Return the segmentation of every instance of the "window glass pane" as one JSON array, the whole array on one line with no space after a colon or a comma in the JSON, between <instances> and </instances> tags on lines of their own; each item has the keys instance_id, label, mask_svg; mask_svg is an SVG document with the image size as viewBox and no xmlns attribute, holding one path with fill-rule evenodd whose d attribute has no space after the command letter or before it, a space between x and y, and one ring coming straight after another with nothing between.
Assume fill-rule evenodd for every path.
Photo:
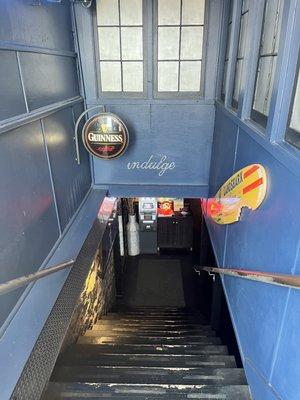
<instances>
[{"instance_id":1,"label":"window glass pane","mask_svg":"<svg viewBox=\"0 0 300 400\"><path fill-rule=\"evenodd\" d=\"M184 61L180 63L180 91L187 91L196 92L200 90L201 67L201 61Z\"/></svg>"},{"instance_id":2,"label":"window glass pane","mask_svg":"<svg viewBox=\"0 0 300 400\"><path fill-rule=\"evenodd\" d=\"M101 90L107 92L143 92L144 89L143 58L144 45L143 40L143 0L96 0L99 49Z\"/></svg>"},{"instance_id":3,"label":"window glass pane","mask_svg":"<svg viewBox=\"0 0 300 400\"><path fill-rule=\"evenodd\" d=\"M200 92L200 82L202 58L204 12L205 6L205 0L158 0L158 38L157 49L158 65L157 69L158 73L158 77L157 88L158 92L164 91L169 92L175 91L196 92ZM165 25L175 25L173 27ZM162 75L167 73L167 77Z\"/></svg>"},{"instance_id":4,"label":"window glass pane","mask_svg":"<svg viewBox=\"0 0 300 400\"><path fill-rule=\"evenodd\" d=\"M291 115L290 128L295 130L300 133L300 74L298 71L298 76L297 83L294 100L292 111Z\"/></svg>"},{"instance_id":5,"label":"window glass pane","mask_svg":"<svg viewBox=\"0 0 300 400\"><path fill-rule=\"evenodd\" d=\"M242 71L243 59L239 59L241 60L237 60L235 74L234 86L233 95L233 101L236 103L232 105L237 106L240 90L241 80Z\"/></svg>"},{"instance_id":6,"label":"window glass pane","mask_svg":"<svg viewBox=\"0 0 300 400\"><path fill-rule=\"evenodd\" d=\"M97 0L97 21L98 25L118 25L119 23L118 1L119 0Z\"/></svg>"},{"instance_id":7,"label":"window glass pane","mask_svg":"<svg viewBox=\"0 0 300 400\"><path fill-rule=\"evenodd\" d=\"M124 28L121 28L122 55L122 60L143 60L143 47L142 32L142 28L137 28L128 27Z\"/></svg>"},{"instance_id":8,"label":"window glass pane","mask_svg":"<svg viewBox=\"0 0 300 400\"><path fill-rule=\"evenodd\" d=\"M120 0L121 25L142 25L142 0Z\"/></svg>"},{"instance_id":9,"label":"window glass pane","mask_svg":"<svg viewBox=\"0 0 300 400\"><path fill-rule=\"evenodd\" d=\"M120 60L120 45L119 32L119 28L112 27L108 28L104 27L105 28L98 28L99 45L100 57L101 60Z\"/></svg>"},{"instance_id":10,"label":"window glass pane","mask_svg":"<svg viewBox=\"0 0 300 400\"><path fill-rule=\"evenodd\" d=\"M249 0L243 0L242 5L242 11L243 13L247 10L249 9Z\"/></svg>"},{"instance_id":11,"label":"window glass pane","mask_svg":"<svg viewBox=\"0 0 300 400\"><path fill-rule=\"evenodd\" d=\"M181 38L181 59L186 59L190 60L197 59L202 59L202 51L203 31L203 27L182 27Z\"/></svg>"},{"instance_id":12,"label":"window glass pane","mask_svg":"<svg viewBox=\"0 0 300 400\"><path fill-rule=\"evenodd\" d=\"M247 29L248 13L248 9L243 10L242 6L242 12L240 20L240 28L239 33L238 50L236 60L233 91L232 104L234 109L238 109L238 101L240 92L242 76L243 63L245 50L245 45ZM243 1L243 6L245 7L244 2Z\"/></svg>"},{"instance_id":13,"label":"window glass pane","mask_svg":"<svg viewBox=\"0 0 300 400\"><path fill-rule=\"evenodd\" d=\"M226 60L229 60L229 58L230 44L231 38L232 24L229 24L228 29L227 39L226 50Z\"/></svg>"},{"instance_id":14,"label":"window glass pane","mask_svg":"<svg viewBox=\"0 0 300 400\"><path fill-rule=\"evenodd\" d=\"M102 91L106 91L113 92L121 91L121 63L119 62L100 62L101 81L101 85Z\"/></svg>"},{"instance_id":15,"label":"window glass pane","mask_svg":"<svg viewBox=\"0 0 300 400\"><path fill-rule=\"evenodd\" d=\"M221 91L221 100L225 100L226 87L227 81L228 66L231 40L232 26L232 17L233 7L232 2L231 0L229 6L228 22L227 31L226 46L225 61L224 59L223 77Z\"/></svg>"},{"instance_id":16,"label":"window glass pane","mask_svg":"<svg viewBox=\"0 0 300 400\"><path fill-rule=\"evenodd\" d=\"M254 100L253 108L257 111L266 116L268 115L269 110L271 93L271 89L273 85L274 75L274 65L276 61L275 57L271 56L269 57L262 57L259 62L259 66L258 68L256 90Z\"/></svg>"},{"instance_id":17,"label":"window glass pane","mask_svg":"<svg viewBox=\"0 0 300 400\"><path fill-rule=\"evenodd\" d=\"M240 30L239 37L238 54L238 58L243 57L244 55L245 44L246 36L247 23L248 15L248 11L247 13L242 15L241 18Z\"/></svg>"},{"instance_id":18,"label":"window glass pane","mask_svg":"<svg viewBox=\"0 0 300 400\"><path fill-rule=\"evenodd\" d=\"M278 0L267 0L265 8L264 24L261 41L261 49L260 54L269 54L277 51L279 35L277 33L279 27L279 23L280 15L279 16L280 9L280 5Z\"/></svg>"},{"instance_id":19,"label":"window glass pane","mask_svg":"<svg viewBox=\"0 0 300 400\"><path fill-rule=\"evenodd\" d=\"M204 24L205 1L206 0L182 0L182 25Z\"/></svg>"},{"instance_id":20,"label":"window glass pane","mask_svg":"<svg viewBox=\"0 0 300 400\"><path fill-rule=\"evenodd\" d=\"M142 92L143 90L143 63L141 62L123 62L123 90L125 91L138 92Z\"/></svg>"},{"instance_id":21,"label":"window glass pane","mask_svg":"<svg viewBox=\"0 0 300 400\"><path fill-rule=\"evenodd\" d=\"M280 29L282 16L283 0L266 0L260 47L260 51L258 65L255 88L253 103L253 110L261 114L251 113L252 118L266 127L267 117L269 113L269 109L273 87L277 58L277 53L280 34Z\"/></svg>"},{"instance_id":22,"label":"window glass pane","mask_svg":"<svg viewBox=\"0 0 300 400\"><path fill-rule=\"evenodd\" d=\"M159 27L158 32L158 60L171 60L179 58L179 27Z\"/></svg>"},{"instance_id":23,"label":"window glass pane","mask_svg":"<svg viewBox=\"0 0 300 400\"><path fill-rule=\"evenodd\" d=\"M179 25L180 23L180 4L181 4L180 0L158 0L158 25Z\"/></svg>"},{"instance_id":24,"label":"window glass pane","mask_svg":"<svg viewBox=\"0 0 300 400\"><path fill-rule=\"evenodd\" d=\"M177 62L158 62L158 91L164 91L168 92L173 91L178 91L178 69L179 63Z\"/></svg>"},{"instance_id":25,"label":"window glass pane","mask_svg":"<svg viewBox=\"0 0 300 400\"><path fill-rule=\"evenodd\" d=\"M222 87L222 93L221 91L223 99L225 98L226 89L227 79L228 63L228 61L225 61L224 66L223 76Z\"/></svg>"}]
</instances>

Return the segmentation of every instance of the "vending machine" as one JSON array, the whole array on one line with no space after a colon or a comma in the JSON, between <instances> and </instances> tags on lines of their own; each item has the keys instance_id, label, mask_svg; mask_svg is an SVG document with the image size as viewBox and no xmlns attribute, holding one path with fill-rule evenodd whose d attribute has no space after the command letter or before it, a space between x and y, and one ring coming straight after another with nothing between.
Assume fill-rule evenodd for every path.
<instances>
[{"instance_id":1,"label":"vending machine","mask_svg":"<svg viewBox=\"0 0 300 400\"><path fill-rule=\"evenodd\" d=\"M140 236L140 254L153 254L157 253L157 199L153 197L140 197L139 200L139 214Z\"/></svg>"}]
</instances>

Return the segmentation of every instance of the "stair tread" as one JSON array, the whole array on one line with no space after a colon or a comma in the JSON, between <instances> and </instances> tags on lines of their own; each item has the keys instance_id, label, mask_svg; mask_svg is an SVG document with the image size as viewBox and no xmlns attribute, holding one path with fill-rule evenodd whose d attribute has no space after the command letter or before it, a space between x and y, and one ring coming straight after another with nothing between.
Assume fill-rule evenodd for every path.
<instances>
[{"instance_id":1,"label":"stair tread","mask_svg":"<svg viewBox=\"0 0 300 400\"><path fill-rule=\"evenodd\" d=\"M78 340L77 344L71 346L59 357L43 400L86 399L153 400L206 399L231 400L251 400L249 389L243 368L237 368L235 358L229 355L227 347L223 345L199 310L178 307L158 308L137 307L133 308L120 307L102 318Z\"/></svg>"},{"instance_id":2,"label":"stair tread","mask_svg":"<svg viewBox=\"0 0 300 400\"><path fill-rule=\"evenodd\" d=\"M153 345L147 344L143 345L139 344L103 344L99 345L79 343L71 347L76 347L76 351L84 354L93 353L91 354L103 353L124 353L161 354L195 354L193 355L202 354L228 354L227 346L221 345L197 344L199 345Z\"/></svg>"},{"instance_id":3,"label":"stair tread","mask_svg":"<svg viewBox=\"0 0 300 400\"><path fill-rule=\"evenodd\" d=\"M184 327L189 328L196 327L206 329L211 329L210 325L197 322L177 321L147 321L139 319L140 320L130 321L131 320L124 321L111 319L111 320L100 319L96 322L95 326L105 326L103 325L126 327L134 326L149 328L156 327L160 328L169 327Z\"/></svg>"},{"instance_id":4,"label":"stair tread","mask_svg":"<svg viewBox=\"0 0 300 400\"><path fill-rule=\"evenodd\" d=\"M216 337L197 336L185 337L176 337L178 338L170 337L140 337L136 336L120 337L116 337L112 336L108 337L102 337L97 334L93 336L93 332L90 332L90 334L83 336L78 339L78 343L108 344L110 343L127 344L151 344L155 345L164 344L211 344L221 344L220 338Z\"/></svg>"},{"instance_id":5,"label":"stair tread","mask_svg":"<svg viewBox=\"0 0 300 400\"><path fill-rule=\"evenodd\" d=\"M104 332L116 333L117 334L128 333L130 332L134 334L154 334L161 335L165 333L185 333L192 334L197 333L216 334L211 328L201 327L186 328L182 329L181 327L177 327L170 329L166 329L164 326L164 329L157 329L157 327L151 328L153 327L133 326L126 327L110 325L105 325L97 324L99 325L94 325L92 329L93 331Z\"/></svg>"},{"instance_id":6,"label":"stair tread","mask_svg":"<svg viewBox=\"0 0 300 400\"><path fill-rule=\"evenodd\" d=\"M187 367L183 368L159 367L135 367L123 366L113 367L109 366L105 367L101 366L67 366L63 365L55 368L51 380L60 381L81 381L85 382L118 383L133 383L148 384L152 383L181 384L246 384L244 369L235 368Z\"/></svg>"},{"instance_id":7,"label":"stair tread","mask_svg":"<svg viewBox=\"0 0 300 400\"><path fill-rule=\"evenodd\" d=\"M120 365L129 366L166 366L173 367L171 366L192 367L198 366L225 367L235 367L236 365L234 356L224 355L166 355L156 354L152 355L146 354L89 354L85 356L83 354L75 351L73 352L67 352L59 358L58 363L61 365L87 365L122 366Z\"/></svg>"},{"instance_id":8,"label":"stair tread","mask_svg":"<svg viewBox=\"0 0 300 400\"><path fill-rule=\"evenodd\" d=\"M125 400L138 399L140 400L142 396L148 399L162 400L196 399L202 400L206 399L225 400L251 400L248 385L229 385L225 386L217 385L181 385L179 388L178 385L138 385L131 384L127 385L121 384L108 384L69 382L50 382L48 389L43 400L77 399L98 398L120 399Z\"/></svg>"},{"instance_id":9,"label":"stair tread","mask_svg":"<svg viewBox=\"0 0 300 400\"><path fill-rule=\"evenodd\" d=\"M170 339L175 338L173 339L183 338L188 340L190 338L211 338L216 339L215 335L211 334L208 332L173 332L157 333L155 334L151 332L131 332L133 331L114 332L107 330L103 331L98 329L92 329L86 331L84 336L112 337L116 338L117 337L124 338L128 337L131 338L137 337L142 339L143 337L156 339L161 338L165 339L170 338Z\"/></svg>"}]
</instances>

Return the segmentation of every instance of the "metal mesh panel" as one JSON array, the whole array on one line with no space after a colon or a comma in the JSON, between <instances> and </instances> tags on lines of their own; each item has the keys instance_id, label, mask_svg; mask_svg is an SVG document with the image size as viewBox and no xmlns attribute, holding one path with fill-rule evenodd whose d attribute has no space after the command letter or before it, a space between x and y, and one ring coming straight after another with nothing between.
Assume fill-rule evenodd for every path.
<instances>
[{"instance_id":1,"label":"metal mesh panel","mask_svg":"<svg viewBox=\"0 0 300 400\"><path fill-rule=\"evenodd\" d=\"M105 226L96 220L86 240L60 293L48 318L40 334L33 350L27 362L21 375L11 398L14 400L31 400L40 399L44 388L50 377L62 344L66 333L75 307L82 290L96 250L99 245Z\"/></svg>"}]
</instances>

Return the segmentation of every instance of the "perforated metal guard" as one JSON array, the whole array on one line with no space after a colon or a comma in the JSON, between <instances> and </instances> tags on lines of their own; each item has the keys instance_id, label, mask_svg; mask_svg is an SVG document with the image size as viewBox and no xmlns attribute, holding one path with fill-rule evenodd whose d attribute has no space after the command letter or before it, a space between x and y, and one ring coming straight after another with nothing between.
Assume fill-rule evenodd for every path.
<instances>
[{"instance_id":1,"label":"perforated metal guard","mask_svg":"<svg viewBox=\"0 0 300 400\"><path fill-rule=\"evenodd\" d=\"M75 307L82 290L89 270L105 229L105 225L96 220L93 225L91 230L88 235L68 277L40 334L33 350L26 364L14 391L11 399L16 400L37 400L41 398L44 389L50 377L62 344L66 333Z\"/></svg>"}]
</instances>

